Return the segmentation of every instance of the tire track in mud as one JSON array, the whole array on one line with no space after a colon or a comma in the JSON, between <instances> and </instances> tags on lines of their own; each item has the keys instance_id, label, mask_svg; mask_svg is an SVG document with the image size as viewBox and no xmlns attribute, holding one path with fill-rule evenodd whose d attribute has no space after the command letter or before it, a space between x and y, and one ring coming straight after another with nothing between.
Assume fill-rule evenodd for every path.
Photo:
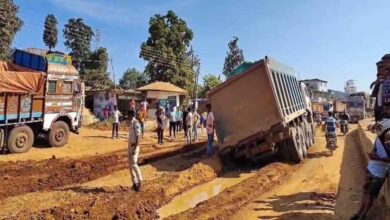
<instances>
[{"instance_id":1,"label":"tire track in mud","mask_svg":"<svg viewBox=\"0 0 390 220\"><path fill-rule=\"evenodd\" d=\"M78 159L51 159L40 161L25 161L4 163L0 168L0 200L9 197L37 191L50 190L63 186L84 183L107 175L112 172L127 168L127 151L123 150L107 154ZM202 142L190 145L178 145L164 149L161 149L141 155L138 163L141 165L198 149L204 146L205 142Z\"/></svg>"},{"instance_id":2,"label":"tire track in mud","mask_svg":"<svg viewBox=\"0 0 390 220\"><path fill-rule=\"evenodd\" d=\"M282 184L288 180L289 176L302 165L291 165L279 163L274 163L265 166L258 171L255 176L249 178L225 190L216 196L198 204L197 206L184 212L164 218L164 220L175 220L198 219L227 219L239 209L260 195L270 190L277 185Z\"/></svg>"},{"instance_id":3,"label":"tire track in mud","mask_svg":"<svg viewBox=\"0 0 390 220\"><path fill-rule=\"evenodd\" d=\"M99 188L92 191L87 189L85 192L78 190L78 196L72 199L71 204L54 207L36 212L31 212L25 209L15 216L7 218L6 219L77 219L154 219L158 218L157 209L169 203L174 197L187 190L216 178L222 171L222 166L218 158L214 157L215 158L205 159L200 162L195 164L189 169L178 172L167 173L156 179L145 181L142 192L136 193L127 188L121 186L113 188Z\"/></svg>"}]
</instances>

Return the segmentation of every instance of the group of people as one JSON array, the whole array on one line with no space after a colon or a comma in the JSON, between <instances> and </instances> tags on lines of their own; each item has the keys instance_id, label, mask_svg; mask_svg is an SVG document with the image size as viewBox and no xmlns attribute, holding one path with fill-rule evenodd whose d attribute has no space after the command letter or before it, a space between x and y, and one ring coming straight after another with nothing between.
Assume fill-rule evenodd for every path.
<instances>
[{"instance_id":1,"label":"group of people","mask_svg":"<svg viewBox=\"0 0 390 220\"><path fill-rule=\"evenodd\" d=\"M390 54L386 54L377 64L377 80L370 86L373 88L372 97L376 98L374 110L375 114L375 123L372 127L371 130L376 133L377 137L372 150L369 154L368 152L369 162L367 166L366 179L363 188L364 190L360 207L357 213L350 218L352 220L362 220L366 219L367 214L372 206L374 201L378 196L385 182L386 178L388 178L390 174L390 98L390 94L388 94L390 90Z\"/></svg>"},{"instance_id":2,"label":"group of people","mask_svg":"<svg viewBox=\"0 0 390 220\"><path fill-rule=\"evenodd\" d=\"M183 129L187 139L187 144L198 139L197 127L200 125L202 116L199 115L196 110L189 108L183 112L174 108L169 113L165 113L164 108L159 108L156 113L157 129L158 143L163 144L163 139L164 131L166 128L166 115L169 119L169 123L170 137L173 133L173 139L176 135L176 132L180 132ZM138 160L140 150L139 143L139 139L144 135L144 125L146 121L146 115L143 115L144 110L142 105L138 111L130 110L128 113L129 117L128 128L128 157L131 179L133 183L132 190L139 192L141 189L143 178L137 162ZM210 156L214 155L213 145L215 125L214 124L214 116L211 110L211 103L206 106L207 110L207 114L203 124L206 128L208 136L207 145L207 150L206 154ZM115 115L118 115L118 118L115 118L115 123L119 123L119 117L121 114L115 105ZM113 130L113 138L114 136L114 128Z\"/></svg>"}]
</instances>

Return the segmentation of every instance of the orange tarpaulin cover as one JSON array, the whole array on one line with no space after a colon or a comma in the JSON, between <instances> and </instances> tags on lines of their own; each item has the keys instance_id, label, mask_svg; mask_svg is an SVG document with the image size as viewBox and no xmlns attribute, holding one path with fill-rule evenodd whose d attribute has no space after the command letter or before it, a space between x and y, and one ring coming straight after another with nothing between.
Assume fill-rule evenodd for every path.
<instances>
[{"instance_id":1,"label":"orange tarpaulin cover","mask_svg":"<svg viewBox=\"0 0 390 220\"><path fill-rule=\"evenodd\" d=\"M44 73L32 70L7 62L0 62L0 93L6 92L13 93L38 93L43 90L45 82L45 75Z\"/></svg>"}]
</instances>

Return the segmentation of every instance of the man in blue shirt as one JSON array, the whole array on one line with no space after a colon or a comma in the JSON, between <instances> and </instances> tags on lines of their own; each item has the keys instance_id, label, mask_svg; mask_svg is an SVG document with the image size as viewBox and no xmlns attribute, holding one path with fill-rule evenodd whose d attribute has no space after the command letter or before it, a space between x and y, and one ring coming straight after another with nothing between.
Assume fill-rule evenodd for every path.
<instances>
[{"instance_id":1,"label":"man in blue shirt","mask_svg":"<svg viewBox=\"0 0 390 220\"><path fill-rule=\"evenodd\" d=\"M333 112L329 112L328 115L328 117L325 121L326 135L326 139L328 138L328 134L330 133L334 133L337 137L337 127L339 124L337 120L333 117Z\"/></svg>"},{"instance_id":2,"label":"man in blue shirt","mask_svg":"<svg viewBox=\"0 0 390 220\"><path fill-rule=\"evenodd\" d=\"M384 119L384 120L374 125L372 129L376 132L377 136L372 152L368 153L368 156L370 160L367 166L367 172L366 181L363 187L364 191L360 209L355 215L350 218L352 220L364 220L374 201L378 196L383 185L386 179L389 175L390 167L390 119Z\"/></svg>"},{"instance_id":3,"label":"man in blue shirt","mask_svg":"<svg viewBox=\"0 0 390 220\"><path fill-rule=\"evenodd\" d=\"M177 118L176 120L177 115L176 111L176 107L173 107L172 111L170 111L168 115L170 123L170 131L169 133L171 138L172 136L172 131L173 133L173 138L176 138L176 132L177 128L176 124Z\"/></svg>"}]
</instances>

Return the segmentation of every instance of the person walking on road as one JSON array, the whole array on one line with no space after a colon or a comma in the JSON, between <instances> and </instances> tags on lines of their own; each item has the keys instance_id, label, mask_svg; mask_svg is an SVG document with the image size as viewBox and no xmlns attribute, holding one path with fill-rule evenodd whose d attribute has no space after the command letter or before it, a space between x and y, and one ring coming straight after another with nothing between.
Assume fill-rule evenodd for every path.
<instances>
[{"instance_id":1,"label":"person walking on road","mask_svg":"<svg viewBox=\"0 0 390 220\"><path fill-rule=\"evenodd\" d=\"M191 110L190 106L187 110L186 123L185 122L186 126L186 131L187 129L186 136L187 144L192 144L192 140L193 126L193 115L191 111Z\"/></svg>"},{"instance_id":2,"label":"person walking on road","mask_svg":"<svg viewBox=\"0 0 390 220\"><path fill-rule=\"evenodd\" d=\"M140 124L136 118L135 117L136 113L133 111L131 111L129 116L130 122L129 120L128 132L129 130L128 143L128 158L129 166L131 177L131 179L133 183L132 189L138 192L139 191L141 190L142 180L143 180L141 172L137 162L138 162L139 152L140 152L139 141L139 137L141 134L141 128Z\"/></svg>"},{"instance_id":3,"label":"person walking on road","mask_svg":"<svg viewBox=\"0 0 390 220\"><path fill-rule=\"evenodd\" d=\"M157 128L158 144L163 144L163 137L165 126L165 115L163 109L163 107L162 107L158 109L156 114L157 122Z\"/></svg>"},{"instance_id":4,"label":"person walking on road","mask_svg":"<svg viewBox=\"0 0 390 220\"><path fill-rule=\"evenodd\" d=\"M172 139L172 134L173 132L173 137L175 140L176 136L177 125L176 127L177 120L177 117L176 106L175 108L174 106L172 111L170 111L169 116L169 134Z\"/></svg>"},{"instance_id":5,"label":"person walking on road","mask_svg":"<svg viewBox=\"0 0 390 220\"><path fill-rule=\"evenodd\" d=\"M211 156L214 154L213 143L214 137L215 123L215 119L212 110L212 106L211 104L207 104L206 107L208 113L207 114L206 122L207 140L207 155Z\"/></svg>"},{"instance_id":6,"label":"person walking on road","mask_svg":"<svg viewBox=\"0 0 390 220\"><path fill-rule=\"evenodd\" d=\"M198 128L200 121L200 116L195 108L194 108L192 113L193 117L193 137L194 135L193 140L194 142L198 141Z\"/></svg>"},{"instance_id":7,"label":"person walking on road","mask_svg":"<svg viewBox=\"0 0 390 220\"><path fill-rule=\"evenodd\" d=\"M114 122L112 124L112 137L113 139L118 138L119 138L119 128L120 118L122 115L122 114L118 109L116 105L114 107L113 116Z\"/></svg>"},{"instance_id":8,"label":"person walking on road","mask_svg":"<svg viewBox=\"0 0 390 220\"><path fill-rule=\"evenodd\" d=\"M355 215L350 218L350 220L365 220L368 213L373 204L374 201L378 196L383 185L385 181L389 176L390 166L390 119L384 119L384 120L374 125L372 129L377 135L372 152L368 154L370 160L367 166L367 170L366 181L363 187L364 190L361 205L359 211Z\"/></svg>"}]
</instances>

